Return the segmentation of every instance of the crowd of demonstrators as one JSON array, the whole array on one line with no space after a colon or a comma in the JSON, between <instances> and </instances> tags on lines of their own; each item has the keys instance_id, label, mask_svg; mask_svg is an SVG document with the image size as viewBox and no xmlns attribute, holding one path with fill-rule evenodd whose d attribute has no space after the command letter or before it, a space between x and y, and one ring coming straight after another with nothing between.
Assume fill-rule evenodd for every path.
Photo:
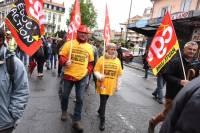
<instances>
[{"instance_id":1,"label":"crowd of demonstrators","mask_svg":"<svg viewBox=\"0 0 200 133\"><path fill-rule=\"evenodd\" d=\"M94 69L94 73L97 78L96 89L97 92L100 96L100 104L98 110L98 112L100 119L99 129L102 131L105 129L105 115L106 105L108 98L114 94L114 92L118 90L118 82L119 77L122 73L122 70L120 61L117 57L116 45L113 43L111 43L106 46L106 51L105 55L100 57L97 62Z\"/></svg>"},{"instance_id":2,"label":"crowd of demonstrators","mask_svg":"<svg viewBox=\"0 0 200 133\"><path fill-rule=\"evenodd\" d=\"M167 65L163 73L163 77L166 82L166 91L165 102L163 111L158 114L154 117L150 119L149 124L148 132L150 133L154 133L154 129L157 124L164 120L171 109L172 107L174 98L175 98L179 91L189 83L189 79L188 81L189 78L190 80L198 76L199 74L199 64L196 59L195 54L196 54L198 49L198 45L196 42L190 41L185 44L183 51L182 60L183 58L183 65L185 69L186 75L188 78L188 79L185 79L181 61L179 56L171 60L170 61ZM192 70L192 74L191 72Z\"/></svg>"},{"instance_id":3,"label":"crowd of demonstrators","mask_svg":"<svg viewBox=\"0 0 200 133\"><path fill-rule=\"evenodd\" d=\"M5 32L2 30L0 30L0 80L1 78L0 87L0 133L12 133L13 130L16 126L18 122L21 118L23 114L25 108L28 101L29 89L27 73L23 64L15 55L11 55L10 52L7 47L8 47L6 43L5 42Z\"/></svg>"},{"instance_id":4,"label":"crowd of demonstrators","mask_svg":"<svg viewBox=\"0 0 200 133\"><path fill-rule=\"evenodd\" d=\"M83 127L81 121L81 115L83 103L83 98L87 81L88 75L92 70L92 66L94 59L93 50L91 45L87 43L89 30L85 25L81 25L77 31L77 39L66 42L60 52L60 61L59 59L60 64L65 66L64 69L64 87L62 92L61 105L62 112L61 119L62 120L64 121L68 119L68 115L69 116L67 111L68 107L69 96L74 85L75 85L76 99L74 111L72 118L73 118L73 128L74 128L79 131L83 131ZM71 52L71 59L70 56L70 50Z\"/></svg>"}]
</instances>

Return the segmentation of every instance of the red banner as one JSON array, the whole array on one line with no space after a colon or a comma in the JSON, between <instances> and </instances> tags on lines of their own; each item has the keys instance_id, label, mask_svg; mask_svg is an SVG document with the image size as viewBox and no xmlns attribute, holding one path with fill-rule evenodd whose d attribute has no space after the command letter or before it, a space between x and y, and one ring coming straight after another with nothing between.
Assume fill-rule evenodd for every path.
<instances>
[{"instance_id":1,"label":"red banner","mask_svg":"<svg viewBox=\"0 0 200 133\"><path fill-rule=\"evenodd\" d=\"M39 24L40 28L40 34L43 35L44 35L45 31L44 26L45 21L44 10L43 11L44 7L44 3L43 0L25 0L26 9L28 16L29 16L33 19Z\"/></svg>"},{"instance_id":2,"label":"red banner","mask_svg":"<svg viewBox=\"0 0 200 133\"><path fill-rule=\"evenodd\" d=\"M81 24L81 17L79 0L75 0L74 6L71 13L70 23L68 29L67 41L71 40L76 39L77 35L77 30Z\"/></svg>"},{"instance_id":3,"label":"red banner","mask_svg":"<svg viewBox=\"0 0 200 133\"><path fill-rule=\"evenodd\" d=\"M43 1L38 1L26 0L28 1L21 0L17 0L15 3L15 5L11 10L7 16L5 20L5 23L11 32L11 33L20 49L30 56L32 56L40 47L42 43L42 41L40 38L41 36L44 32L43 22L44 20L43 15L41 15L43 11Z\"/></svg>"},{"instance_id":4,"label":"red banner","mask_svg":"<svg viewBox=\"0 0 200 133\"><path fill-rule=\"evenodd\" d=\"M110 30L109 17L107 8L107 4L106 7L105 19L104 32L103 34L105 43L105 45L109 44L110 40Z\"/></svg>"},{"instance_id":5,"label":"red banner","mask_svg":"<svg viewBox=\"0 0 200 133\"><path fill-rule=\"evenodd\" d=\"M179 46L174 28L169 12L168 14L168 11L162 21L161 25L159 26L150 46L149 49L147 60L153 71L154 75L158 75L157 74L161 69L173 56L179 48Z\"/></svg>"}]
</instances>

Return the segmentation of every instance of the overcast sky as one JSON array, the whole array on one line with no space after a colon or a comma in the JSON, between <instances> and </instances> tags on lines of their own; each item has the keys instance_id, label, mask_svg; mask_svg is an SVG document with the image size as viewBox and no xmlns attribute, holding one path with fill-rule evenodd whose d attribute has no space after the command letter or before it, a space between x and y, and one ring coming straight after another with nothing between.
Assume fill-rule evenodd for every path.
<instances>
[{"instance_id":1,"label":"overcast sky","mask_svg":"<svg viewBox=\"0 0 200 133\"><path fill-rule=\"evenodd\" d=\"M97 12L97 18L98 28L101 29L104 27L105 15L105 9L106 3L107 3L111 29L114 30L120 31L120 24L118 23L122 23L125 22L128 18L129 14L130 4L131 0L92 0L93 3ZM132 2L131 18L132 17L136 15L142 15L146 7L152 7L152 4L150 0L132 0L133 4ZM66 15L68 18L68 11L71 6L74 2L76 0L65 0L65 5L66 11ZM56 2L62 3L64 0L52 0Z\"/></svg>"}]
</instances>

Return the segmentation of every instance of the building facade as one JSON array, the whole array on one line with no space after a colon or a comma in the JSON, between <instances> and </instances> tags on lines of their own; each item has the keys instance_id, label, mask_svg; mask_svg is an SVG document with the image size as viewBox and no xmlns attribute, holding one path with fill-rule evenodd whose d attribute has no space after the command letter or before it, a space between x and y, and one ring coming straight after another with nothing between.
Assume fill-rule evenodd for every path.
<instances>
[{"instance_id":1,"label":"building facade","mask_svg":"<svg viewBox=\"0 0 200 133\"><path fill-rule=\"evenodd\" d=\"M44 0L44 5L45 23L45 31L47 34L51 34L61 30L65 30L66 20L64 20L64 16L65 10L64 3L61 4L53 2L52 0ZM11 9L13 5L14 1L15 0L0 0L0 25L4 26L5 29L5 27L6 26L2 25L4 21L4 19L7 15Z\"/></svg>"},{"instance_id":2,"label":"building facade","mask_svg":"<svg viewBox=\"0 0 200 133\"><path fill-rule=\"evenodd\" d=\"M172 13L183 12L187 12L193 10L200 10L200 0L152 0L153 4L153 7L152 18L163 17L165 15L166 11L169 11L169 13L174 14Z\"/></svg>"},{"instance_id":3,"label":"building facade","mask_svg":"<svg viewBox=\"0 0 200 133\"><path fill-rule=\"evenodd\" d=\"M132 46L139 45L142 43L144 36L144 35L138 33L132 30L127 29L128 19L126 22L121 24L122 26L123 24L124 33L126 33L121 35L123 35L122 39L123 37L123 40L125 40L129 42L131 42ZM134 23L143 18L142 16L137 15L129 19L129 23Z\"/></svg>"},{"instance_id":4,"label":"building facade","mask_svg":"<svg viewBox=\"0 0 200 133\"><path fill-rule=\"evenodd\" d=\"M152 14L150 19L146 20L140 20L134 23L132 23L127 27L130 29L134 31L136 31L146 36L147 36L151 41L154 36L158 27L159 27L161 23L163 18L167 11L171 14L171 16L176 33L181 49L187 41L191 41L192 40L198 42L200 45L200 0L151 0L153 3ZM150 45L150 42L149 44L146 45Z\"/></svg>"},{"instance_id":5,"label":"building facade","mask_svg":"<svg viewBox=\"0 0 200 133\"><path fill-rule=\"evenodd\" d=\"M66 24L66 20L64 20L64 16L65 10L64 3L61 4L53 2L52 0L45 0L44 3L45 20L46 21L45 26L45 32L48 34L56 33L58 31L63 30L67 30L64 28Z\"/></svg>"}]
</instances>

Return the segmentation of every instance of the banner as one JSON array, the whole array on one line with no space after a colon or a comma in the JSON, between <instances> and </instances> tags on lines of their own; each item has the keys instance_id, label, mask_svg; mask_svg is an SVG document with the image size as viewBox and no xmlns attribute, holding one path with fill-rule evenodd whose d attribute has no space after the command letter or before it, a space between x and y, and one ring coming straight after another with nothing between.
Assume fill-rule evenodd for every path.
<instances>
[{"instance_id":1,"label":"banner","mask_svg":"<svg viewBox=\"0 0 200 133\"><path fill-rule=\"evenodd\" d=\"M147 60L153 71L153 74L156 75L161 69L173 56L179 48L178 40L177 39L173 24L169 13L167 12L163 19L161 24L157 30L156 34L155 35L149 48L148 57L147 55Z\"/></svg>"},{"instance_id":2,"label":"banner","mask_svg":"<svg viewBox=\"0 0 200 133\"><path fill-rule=\"evenodd\" d=\"M105 45L109 44L110 40L110 29L109 18L108 13L107 6L106 4L106 8L105 19L104 32L103 34L105 43Z\"/></svg>"},{"instance_id":3,"label":"banner","mask_svg":"<svg viewBox=\"0 0 200 133\"><path fill-rule=\"evenodd\" d=\"M9 13L5 19L5 23L10 31L20 49L30 56L32 56L40 47L42 43L42 41L40 38L43 33L44 35L44 20L43 5L43 1L41 0L40 1L36 0L29 0L23 1L25 0L19 0L17 1L16 1L14 6Z\"/></svg>"},{"instance_id":4,"label":"banner","mask_svg":"<svg viewBox=\"0 0 200 133\"><path fill-rule=\"evenodd\" d=\"M81 24L81 18L80 7L79 0L75 0L74 6L71 13L70 22L68 29L67 37L67 41L71 40L76 39L77 35L77 31L79 27Z\"/></svg>"}]
</instances>

